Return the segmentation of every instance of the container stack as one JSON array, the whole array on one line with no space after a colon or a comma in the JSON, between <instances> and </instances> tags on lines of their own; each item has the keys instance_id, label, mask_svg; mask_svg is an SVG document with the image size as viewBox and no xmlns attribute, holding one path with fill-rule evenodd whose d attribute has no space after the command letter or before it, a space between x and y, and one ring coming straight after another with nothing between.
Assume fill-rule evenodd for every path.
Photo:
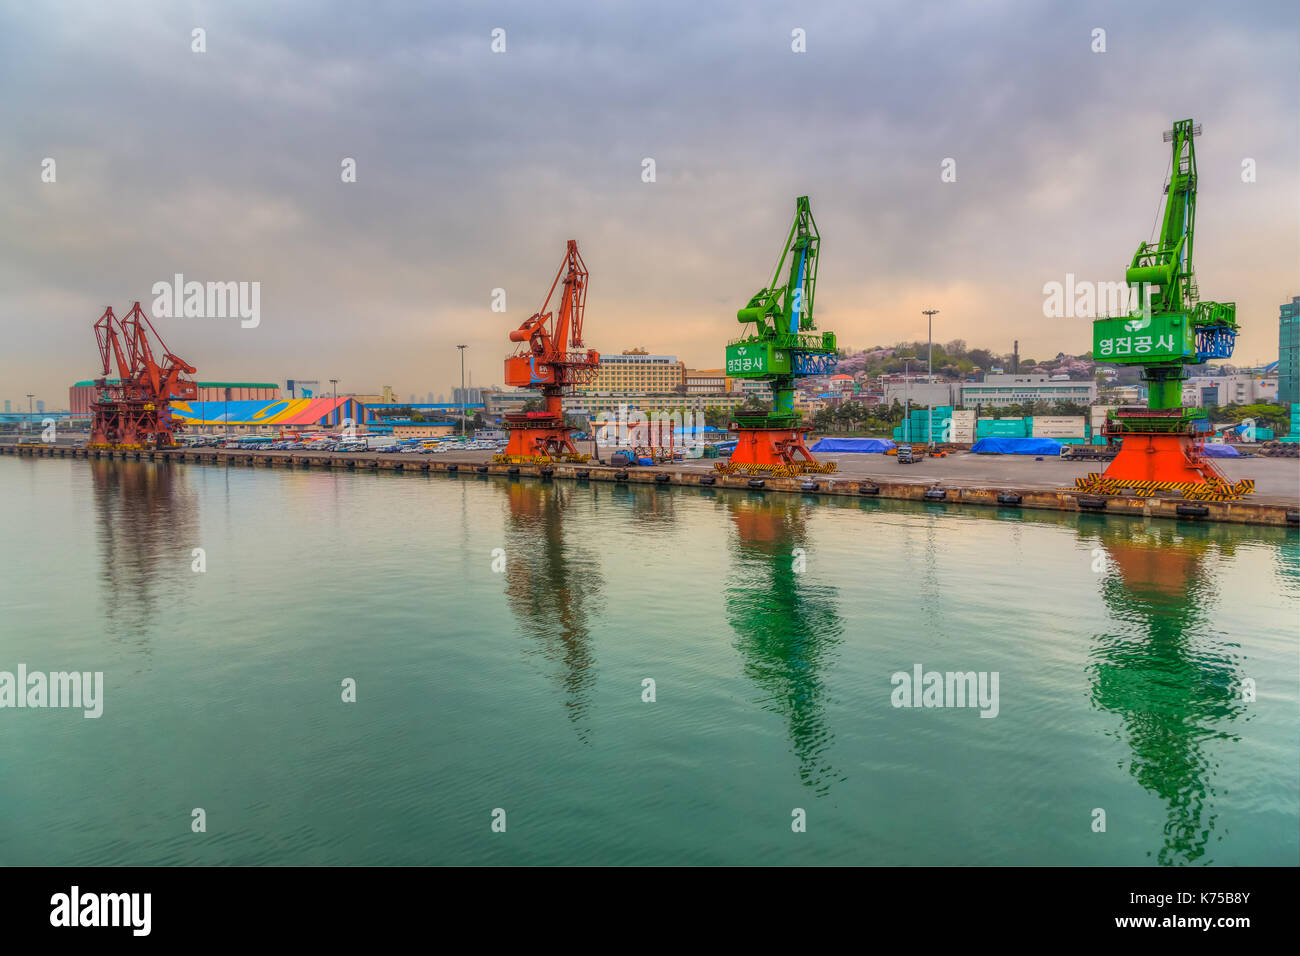
<instances>
[{"instance_id":1,"label":"container stack","mask_svg":"<svg viewBox=\"0 0 1300 956\"><path fill-rule=\"evenodd\" d=\"M910 411L909 418L905 420L905 424L894 428L892 437L897 441L905 441L928 444L931 440L928 430L932 419L935 437L934 442L941 443L945 441L945 436L951 433L950 424L953 412L953 406L936 406L933 410L923 409Z\"/></svg>"}]
</instances>

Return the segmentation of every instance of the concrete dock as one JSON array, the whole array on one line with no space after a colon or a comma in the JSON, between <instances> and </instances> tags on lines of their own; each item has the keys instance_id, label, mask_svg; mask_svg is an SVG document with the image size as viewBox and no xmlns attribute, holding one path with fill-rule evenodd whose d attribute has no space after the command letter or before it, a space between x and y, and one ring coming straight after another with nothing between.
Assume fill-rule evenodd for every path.
<instances>
[{"instance_id":1,"label":"concrete dock","mask_svg":"<svg viewBox=\"0 0 1300 956\"><path fill-rule=\"evenodd\" d=\"M131 451L90 450L63 444L0 444L0 454L45 457L170 461L261 467L514 475L557 479L622 482L667 485L695 485L789 493L848 495L981 506L1100 512L1141 517L1157 517L1278 526L1300 526L1300 460L1288 458L1225 459L1216 461L1229 479L1255 478L1257 490L1239 501L1195 502L1170 497L1094 496L1073 490L1074 479L1105 468L1104 462L1071 462L1048 457L1040 461L1028 456L991 456L957 453L902 466L892 456L848 454L827 456L839 465L838 473L790 478L755 478L717 474L710 459L644 467L617 468L599 464L510 465L493 463L491 451L428 455L208 448Z\"/></svg>"}]
</instances>

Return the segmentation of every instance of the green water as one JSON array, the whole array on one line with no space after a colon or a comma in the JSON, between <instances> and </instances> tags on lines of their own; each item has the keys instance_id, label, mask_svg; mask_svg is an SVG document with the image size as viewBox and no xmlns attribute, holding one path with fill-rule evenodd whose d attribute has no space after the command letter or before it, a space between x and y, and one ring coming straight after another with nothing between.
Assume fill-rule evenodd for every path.
<instances>
[{"instance_id":1,"label":"green water","mask_svg":"<svg viewBox=\"0 0 1300 956\"><path fill-rule=\"evenodd\" d=\"M105 709L98 720L71 710L0 709L0 864L723 863L1296 865L1300 860L1300 722L1297 693L1300 548L1294 531L852 500L491 478L383 475L0 457L5 539L0 555L0 669L103 671ZM891 674L923 669L999 673L997 717L969 708L894 708ZM191 832L192 809L206 811L207 832ZM356 680L356 703L342 702L343 679ZM194 572L192 548L205 549L206 572ZM492 832L493 809L505 810L506 832ZM806 832L792 832L795 808L806 812ZM1094 808L1105 810L1105 832L1094 832ZM655 702L643 702L644 679L654 680Z\"/></svg>"}]
</instances>

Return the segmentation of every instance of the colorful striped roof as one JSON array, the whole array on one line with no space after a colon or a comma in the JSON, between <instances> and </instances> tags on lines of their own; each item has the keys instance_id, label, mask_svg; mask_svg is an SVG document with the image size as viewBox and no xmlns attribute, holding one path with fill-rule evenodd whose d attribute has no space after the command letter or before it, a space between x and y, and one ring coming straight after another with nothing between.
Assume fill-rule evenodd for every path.
<instances>
[{"instance_id":1,"label":"colorful striped roof","mask_svg":"<svg viewBox=\"0 0 1300 956\"><path fill-rule=\"evenodd\" d=\"M345 412L351 398L338 398L324 398L239 401L173 402L171 408L173 416L183 422L197 425L226 423L250 425L292 425L303 426L323 423L327 417L333 417L337 409Z\"/></svg>"}]
</instances>

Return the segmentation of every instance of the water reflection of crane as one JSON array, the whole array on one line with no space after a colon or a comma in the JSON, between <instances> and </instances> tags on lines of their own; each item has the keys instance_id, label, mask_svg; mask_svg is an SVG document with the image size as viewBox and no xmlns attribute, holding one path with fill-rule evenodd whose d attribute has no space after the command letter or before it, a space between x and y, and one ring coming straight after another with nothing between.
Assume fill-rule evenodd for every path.
<instances>
[{"instance_id":1,"label":"water reflection of crane","mask_svg":"<svg viewBox=\"0 0 1300 956\"><path fill-rule=\"evenodd\" d=\"M115 632L139 641L176 607L162 592L171 576L190 573L192 546L197 545L197 501L187 487L181 468L168 462L133 462L92 459L85 462L90 472L99 532L99 573L102 586L101 604Z\"/></svg>"},{"instance_id":2,"label":"water reflection of crane","mask_svg":"<svg viewBox=\"0 0 1300 956\"><path fill-rule=\"evenodd\" d=\"M841 625L836 612L836 587L819 582L813 573L795 571L795 549L806 548L805 506L784 496L727 497L726 506L737 532L733 563L725 585L728 619L737 636L735 646L742 656L744 674L762 690L761 706L785 718L801 781L821 795L827 793L833 780L843 780L829 764L828 753L834 737L826 722L827 691L821 675L834 660L833 651L840 642Z\"/></svg>"},{"instance_id":3,"label":"water reflection of crane","mask_svg":"<svg viewBox=\"0 0 1300 956\"><path fill-rule=\"evenodd\" d=\"M555 678L563 694L566 712L585 742L589 730L585 723L595 674L588 619L598 611L603 583L596 554L564 538L564 517L573 492L550 483L511 481L507 486L509 516L506 526L506 590L508 600L521 625L535 640L537 651L556 671Z\"/></svg>"},{"instance_id":4,"label":"water reflection of crane","mask_svg":"<svg viewBox=\"0 0 1300 956\"><path fill-rule=\"evenodd\" d=\"M1205 525L1144 526L1108 521L1097 529L1110 566L1102 581L1102 595L1118 630L1097 636L1091 656L1092 702L1096 708L1119 716L1132 753L1129 772L1146 789L1161 798L1168 808L1163 844L1156 857L1163 866L1201 861L1215 825L1211 763L1207 750L1211 741L1238 739L1227 726L1242 714L1238 661L1229 642L1218 640L1210 614L1216 602L1213 577L1203 566L1210 550L1231 554L1232 544Z\"/></svg>"},{"instance_id":5,"label":"water reflection of crane","mask_svg":"<svg viewBox=\"0 0 1300 956\"><path fill-rule=\"evenodd\" d=\"M625 485L615 484L609 494L610 500L628 508L636 521L640 532L646 533L658 530L665 531L673 529L676 521L675 504L677 495L674 491L641 484Z\"/></svg>"}]
</instances>

